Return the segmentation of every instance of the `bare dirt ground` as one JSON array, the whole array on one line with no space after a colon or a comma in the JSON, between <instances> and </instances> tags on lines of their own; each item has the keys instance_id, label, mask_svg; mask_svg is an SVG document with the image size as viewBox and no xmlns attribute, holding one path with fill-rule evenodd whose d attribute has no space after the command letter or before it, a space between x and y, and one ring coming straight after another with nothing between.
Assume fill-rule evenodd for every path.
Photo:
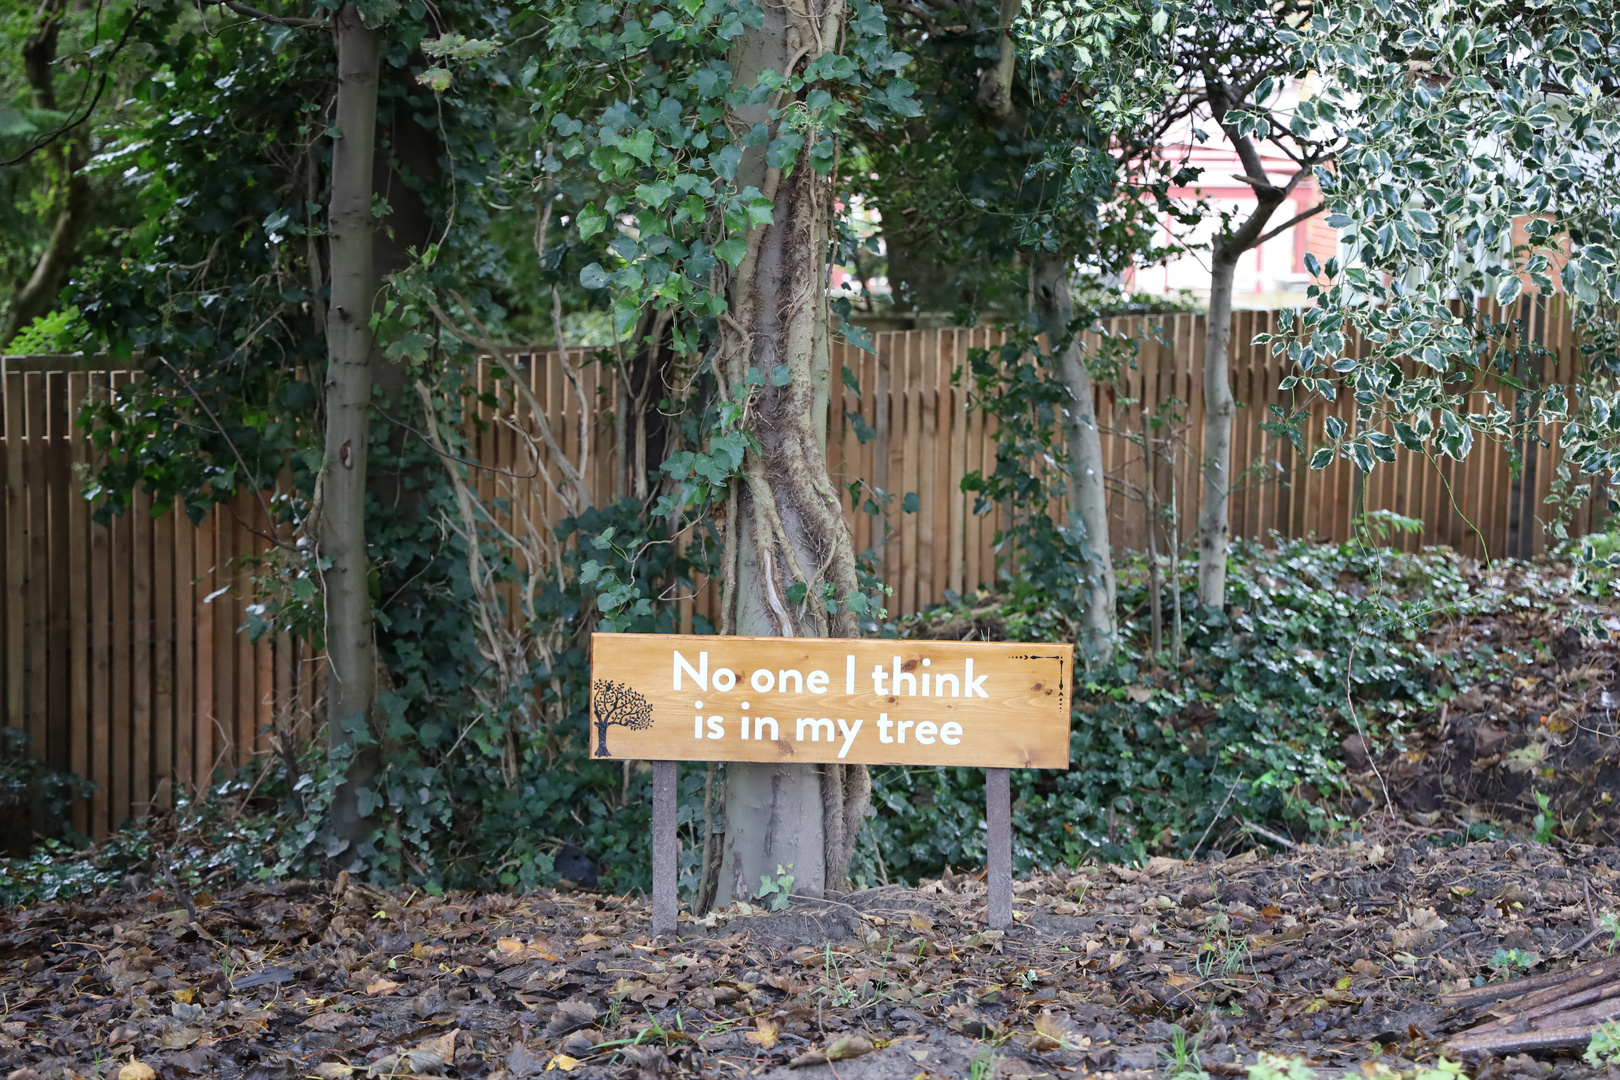
<instances>
[{"instance_id":1,"label":"bare dirt ground","mask_svg":"<svg viewBox=\"0 0 1620 1080\"><path fill-rule=\"evenodd\" d=\"M95 1076L156 1077L531 1076L547 1071L643 1080L680 1074L843 1080L1095 1075L1135 1080L1177 1071L1178 1031L1213 1075L1236 1075L1262 1051L1307 1058L1323 1071L1435 1059L1443 1039L1471 1021L1436 1004L1437 995L1484 979L1539 972L1606 955L1614 935L1591 931L1614 908L1619 850L1562 843L1554 848L1510 839L1444 849L1406 826L1369 827L1366 839L1341 848L1300 848L1283 857L1184 863L1157 858L1143 870L1101 866L1017 883L1017 924L1003 935L983 931L983 884L971 875L796 904L782 913L732 909L702 923L683 920L679 940L650 941L643 902L583 893L438 897L316 882L253 888L197 899L195 919L170 893L120 891L95 900L0 912L0 1074L16 1079ZM1583 1077L1595 1074L1574 1056L1472 1061L1477 1077Z\"/></svg>"}]
</instances>

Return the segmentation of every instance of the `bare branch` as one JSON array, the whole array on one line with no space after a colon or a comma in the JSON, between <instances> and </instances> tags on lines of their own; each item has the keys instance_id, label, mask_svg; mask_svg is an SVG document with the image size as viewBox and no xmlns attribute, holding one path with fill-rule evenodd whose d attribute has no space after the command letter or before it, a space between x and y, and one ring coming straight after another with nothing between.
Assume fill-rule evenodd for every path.
<instances>
[{"instance_id":1,"label":"bare branch","mask_svg":"<svg viewBox=\"0 0 1620 1080\"><path fill-rule=\"evenodd\" d=\"M1314 216L1325 209L1326 203L1318 203L1318 204L1298 214L1256 239L1253 246L1258 247L1298 224Z\"/></svg>"},{"instance_id":2,"label":"bare branch","mask_svg":"<svg viewBox=\"0 0 1620 1080\"><path fill-rule=\"evenodd\" d=\"M292 28L302 28L327 25L325 19L275 15L236 0L204 0L209 4L225 7L238 14L255 21L267 22Z\"/></svg>"}]
</instances>

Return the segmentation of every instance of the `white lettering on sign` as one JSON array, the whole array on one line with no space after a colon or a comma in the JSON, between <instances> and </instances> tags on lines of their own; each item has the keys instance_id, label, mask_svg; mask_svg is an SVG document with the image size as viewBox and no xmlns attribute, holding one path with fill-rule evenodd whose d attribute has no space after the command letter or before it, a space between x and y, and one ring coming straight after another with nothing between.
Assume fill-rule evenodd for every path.
<instances>
[{"instance_id":1,"label":"white lettering on sign","mask_svg":"<svg viewBox=\"0 0 1620 1080\"><path fill-rule=\"evenodd\" d=\"M593 637L592 745L597 756L662 760L780 761L983 765L987 767L1067 767L1073 646L986 642L756 638L599 634Z\"/></svg>"}]
</instances>

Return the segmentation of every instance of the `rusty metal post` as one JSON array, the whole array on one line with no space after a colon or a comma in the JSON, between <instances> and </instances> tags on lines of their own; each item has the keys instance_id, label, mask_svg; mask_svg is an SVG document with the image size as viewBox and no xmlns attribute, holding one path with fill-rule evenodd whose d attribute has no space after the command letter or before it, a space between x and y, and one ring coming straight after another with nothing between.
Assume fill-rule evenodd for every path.
<instances>
[{"instance_id":1,"label":"rusty metal post","mask_svg":"<svg viewBox=\"0 0 1620 1080\"><path fill-rule=\"evenodd\" d=\"M1004 929L1012 923L1010 797L1009 770L1004 768L986 768L986 785L988 922L991 929Z\"/></svg>"},{"instance_id":2,"label":"rusty metal post","mask_svg":"<svg viewBox=\"0 0 1620 1080\"><path fill-rule=\"evenodd\" d=\"M652 842L653 850L652 935L674 934L676 930L678 905L677 888L678 863L676 817L677 813L677 763L673 761L653 761L653 797Z\"/></svg>"}]
</instances>

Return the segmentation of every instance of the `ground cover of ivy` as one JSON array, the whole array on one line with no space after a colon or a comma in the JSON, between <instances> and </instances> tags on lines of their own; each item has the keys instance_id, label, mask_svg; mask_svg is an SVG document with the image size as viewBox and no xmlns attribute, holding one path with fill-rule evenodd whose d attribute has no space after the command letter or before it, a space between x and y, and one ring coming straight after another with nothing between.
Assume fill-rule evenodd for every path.
<instances>
[{"instance_id":1,"label":"ground cover of ivy","mask_svg":"<svg viewBox=\"0 0 1620 1080\"><path fill-rule=\"evenodd\" d=\"M1344 740L1359 734L1375 749L1401 749L1413 728L1436 716L1444 703L1480 684L1505 679L1529 657L1476 639L1460 645L1440 634L1451 623L1564 604L1575 591L1600 592L1563 565L1548 564L1506 579L1444 549L1413 555L1364 544L1326 545L1287 541L1272 549L1241 542L1234 551L1225 612L1198 610L1190 587L1183 591L1186 644L1180 663L1148 661L1145 647L1119 649L1116 662L1079 675L1068 772L1014 772L1015 869L1020 872L1095 859L1138 863L1155 854L1183 857L1272 844L1250 826L1287 838L1328 840L1353 828L1357 797L1344 761ZM876 810L860 853L865 879L914 880L949 866L983 864L983 779L975 769L889 768L874 776ZM1026 583L926 614L899 629L915 637L1054 640L1073 632L1069 612ZM1146 636L1146 577L1140 563L1123 567L1119 602L1127 635L1138 646Z\"/></svg>"},{"instance_id":2,"label":"ground cover of ivy","mask_svg":"<svg viewBox=\"0 0 1620 1080\"><path fill-rule=\"evenodd\" d=\"M1447 647L1438 633L1446 624L1563 603L1582 584L1564 567L1549 565L1515 576L1512 590L1474 563L1443 549L1413 556L1373 546L1284 542L1272 549L1245 542L1235 547L1227 610L1198 610L1186 565L1181 658L1145 656L1147 603L1141 562L1123 566L1119 601L1126 640L1114 663L1081 672L1076 693L1071 770L1014 772L1015 862L1019 874L1095 860L1140 863L1156 853L1184 857L1269 845L1255 827L1287 838L1329 840L1353 827L1356 791L1348 780L1341 744L1359 729L1375 747L1399 747L1407 732L1473 686L1506 678L1528 658L1490 645ZM490 786L446 760L446 774L467 784L452 816L459 830L429 834L438 849L418 856L437 870L417 881L428 888L530 888L558 881L557 855L588 858L596 887L622 893L647 886L651 772L643 766L603 767L585 757L582 710L571 709L563 730L523 753L518 781L492 802ZM305 797L322 782L314 752L292 784L279 762L266 774L222 778L210 794L91 850L64 836L26 855L0 860L0 902L19 903L95 892L109 885L168 873L191 889L220 889L243 879L307 875ZM856 886L915 880L983 861L983 781L978 769L875 769L874 806L852 869ZM1007 573L1005 586L881 629L905 636L1062 640L1074 633L1069 611L1022 574ZM684 888L694 888L703 824L704 766L682 765L681 794Z\"/></svg>"}]
</instances>

